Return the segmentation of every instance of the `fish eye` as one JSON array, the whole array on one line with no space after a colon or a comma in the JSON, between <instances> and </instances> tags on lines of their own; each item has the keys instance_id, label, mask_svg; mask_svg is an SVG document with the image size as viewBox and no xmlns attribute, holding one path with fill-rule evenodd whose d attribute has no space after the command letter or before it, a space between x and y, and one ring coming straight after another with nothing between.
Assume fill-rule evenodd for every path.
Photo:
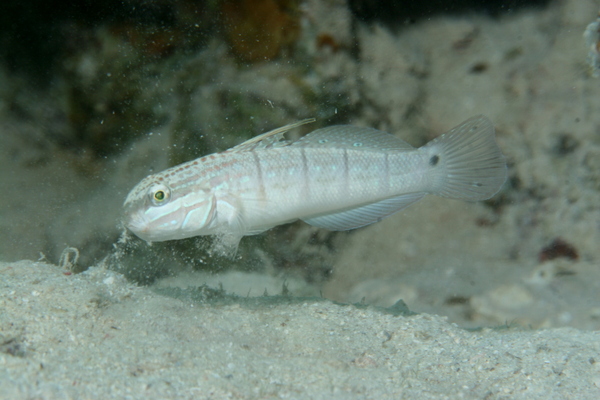
<instances>
[{"instance_id":1,"label":"fish eye","mask_svg":"<svg viewBox=\"0 0 600 400\"><path fill-rule=\"evenodd\" d=\"M151 187L149 191L150 202L155 206L161 206L167 204L170 198L170 190L167 186L163 185L156 185Z\"/></svg>"},{"instance_id":2,"label":"fish eye","mask_svg":"<svg viewBox=\"0 0 600 400\"><path fill-rule=\"evenodd\" d=\"M155 192L153 198L154 196L154 200L158 202L161 202L165 199L166 195L164 191L160 190L159 190Z\"/></svg>"}]
</instances>

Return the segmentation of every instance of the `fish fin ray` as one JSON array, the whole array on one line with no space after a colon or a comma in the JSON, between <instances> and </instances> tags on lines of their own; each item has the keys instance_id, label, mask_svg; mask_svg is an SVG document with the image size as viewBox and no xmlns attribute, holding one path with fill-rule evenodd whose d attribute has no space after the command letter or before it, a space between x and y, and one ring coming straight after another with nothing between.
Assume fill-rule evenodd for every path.
<instances>
[{"instance_id":1,"label":"fish fin ray","mask_svg":"<svg viewBox=\"0 0 600 400\"><path fill-rule=\"evenodd\" d=\"M266 231L274 227L276 225L269 224L258 226L249 226L243 215L253 215L256 219L265 221L272 220L272 216L270 211L275 205L265 201L265 199L243 196L243 200L236 196L229 196L227 203L229 207L235 209L235 213L229 218L227 231L233 231L236 235L243 236L256 235ZM298 218L283 222L278 222L277 225L295 221ZM230 204L235 204L234 208Z\"/></svg>"},{"instance_id":2,"label":"fish fin ray","mask_svg":"<svg viewBox=\"0 0 600 400\"><path fill-rule=\"evenodd\" d=\"M283 134L292 129L315 121L315 118L309 118L283 126L257 136L250 139L227 150L227 152L239 152L248 151L261 148L277 147L282 146L289 145L290 141L282 141L283 137Z\"/></svg>"},{"instance_id":3,"label":"fish fin ray","mask_svg":"<svg viewBox=\"0 0 600 400\"><path fill-rule=\"evenodd\" d=\"M336 125L315 130L296 141L290 146L316 147L320 148L327 147L371 151L403 151L414 150L414 147L403 140L391 134L376 129L364 127L359 127L348 125Z\"/></svg>"},{"instance_id":4,"label":"fish fin ray","mask_svg":"<svg viewBox=\"0 0 600 400\"><path fill-rule=\"evenodd\" d=\"M497 193L506 180L507 176L506 160L496 142L493 124L487 117L480 115L471 118L425 145L419 150L428 152L431 158L436 157L436 168L431 167L430 174L433 187L431 193L440 196L468 201L475 201L486 200Z\"/></svg>"},{"instance_id":5,"label":"fish fin ray","mask_svg":"<svg viewBox=\"0 0 600 400\"><path fill-rule=\"evenodd\" d=\"M416 193L410 193L354 208L339 212L307 218L301 218L304 222L317 227L336 231L340 231L353 229L368 225L379 221L420 200L426 194L421 192Z\"/></svg>"},{"instance_id":6,"label":"fish fin ray","mask_svg":"<svg viewBox=\"0 0 600 400\"><path fill-rule=\"evenodd\" d=\"M216 201L217 214L221 214L224 219L225 217L226 224L215 229L215 238L212 243L209 253L214 254L232 259L236 256L239 244L243 236L245 236L248 229L246 221L241 212L241 203L239 197L235 196L225 196Z\"/></svg>"},{"instance_id":7,"label":"fish fin ray","mask_svg":"<svg viewBox=\"0 0 600 400\"><path fill-rule=\"evenodd\" d=\"M237 254L238 247L241 240L243 236L238 234L230 233L217 234L210 247L209 252L210 256L214 254L231 259L234 259Z\"/></svg>"}]
</instances>

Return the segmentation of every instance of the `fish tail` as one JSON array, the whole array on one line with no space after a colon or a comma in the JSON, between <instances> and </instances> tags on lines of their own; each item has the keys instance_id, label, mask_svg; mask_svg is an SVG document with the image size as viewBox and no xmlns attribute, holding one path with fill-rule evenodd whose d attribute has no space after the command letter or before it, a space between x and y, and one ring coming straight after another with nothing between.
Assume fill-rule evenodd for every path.
<instances>
[{"instance_id":1,"label":"fish tail","mask_svg":"<svg viewBox=\"0 0 600 400\"><path fill-rule=\"evenodd\" d=\"M495 140L494 128L491 122L487 117L480 115L470 119L420 148L428 153L430 168L429 172L432 185L431 193L445 197L469 201L478 201L488 199L497 193L507 178L507 171L505 158Z\"/></svg>"}]
</instances>

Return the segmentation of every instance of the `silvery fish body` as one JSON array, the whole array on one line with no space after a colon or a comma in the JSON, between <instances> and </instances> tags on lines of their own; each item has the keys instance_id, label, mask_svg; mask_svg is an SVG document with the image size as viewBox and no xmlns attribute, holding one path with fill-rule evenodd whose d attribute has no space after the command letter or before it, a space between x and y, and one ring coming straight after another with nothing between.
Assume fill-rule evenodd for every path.
<instances>
[{"instance_id":1,"label":"silvery fish body","mask_svg":"<svg viewBox=\"0 0 600 400\"><path fill-rule=\"evenodd\" d=\"M313 120L306 120L263 134L226 151L203 157L146 177L130 192L125 201L125 226L139 237L148 241L164 241L202 235L218 235L226 249L235 249L242 236L256 234L278 225L300 219L312 225L332 230L348 230L374 223L431 194L470 201L485 200L496 194L506 179L506 162L495 141L493 125L485 116L478 116L470 119L418 149L392 135L375 129L342 125L318 129L294 142L282 140L283 132Z\"/></svg>"}]
</instances>

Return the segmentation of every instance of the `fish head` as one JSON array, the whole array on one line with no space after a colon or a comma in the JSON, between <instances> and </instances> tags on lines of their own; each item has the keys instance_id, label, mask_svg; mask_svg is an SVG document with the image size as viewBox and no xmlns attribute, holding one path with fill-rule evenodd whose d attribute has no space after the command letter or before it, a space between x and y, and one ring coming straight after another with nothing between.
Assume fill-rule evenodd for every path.
<instances>
[{"instance_id":1,"label":"fish head","mask_svg":"<svg viewBox=\"0 0 600 400\"><path fill-rule=\"evenodd\" d=\"M181 239L210 233L209 230L215 219L216 202L214 195L209 187L204 188L196 183L192 189L190 184L181 183L177 185L169 185L158 175L151 175L143 180L131 190L124 203L124 223L126 228L142 239L149 242Z\"/></svg>"}]
</instances>

